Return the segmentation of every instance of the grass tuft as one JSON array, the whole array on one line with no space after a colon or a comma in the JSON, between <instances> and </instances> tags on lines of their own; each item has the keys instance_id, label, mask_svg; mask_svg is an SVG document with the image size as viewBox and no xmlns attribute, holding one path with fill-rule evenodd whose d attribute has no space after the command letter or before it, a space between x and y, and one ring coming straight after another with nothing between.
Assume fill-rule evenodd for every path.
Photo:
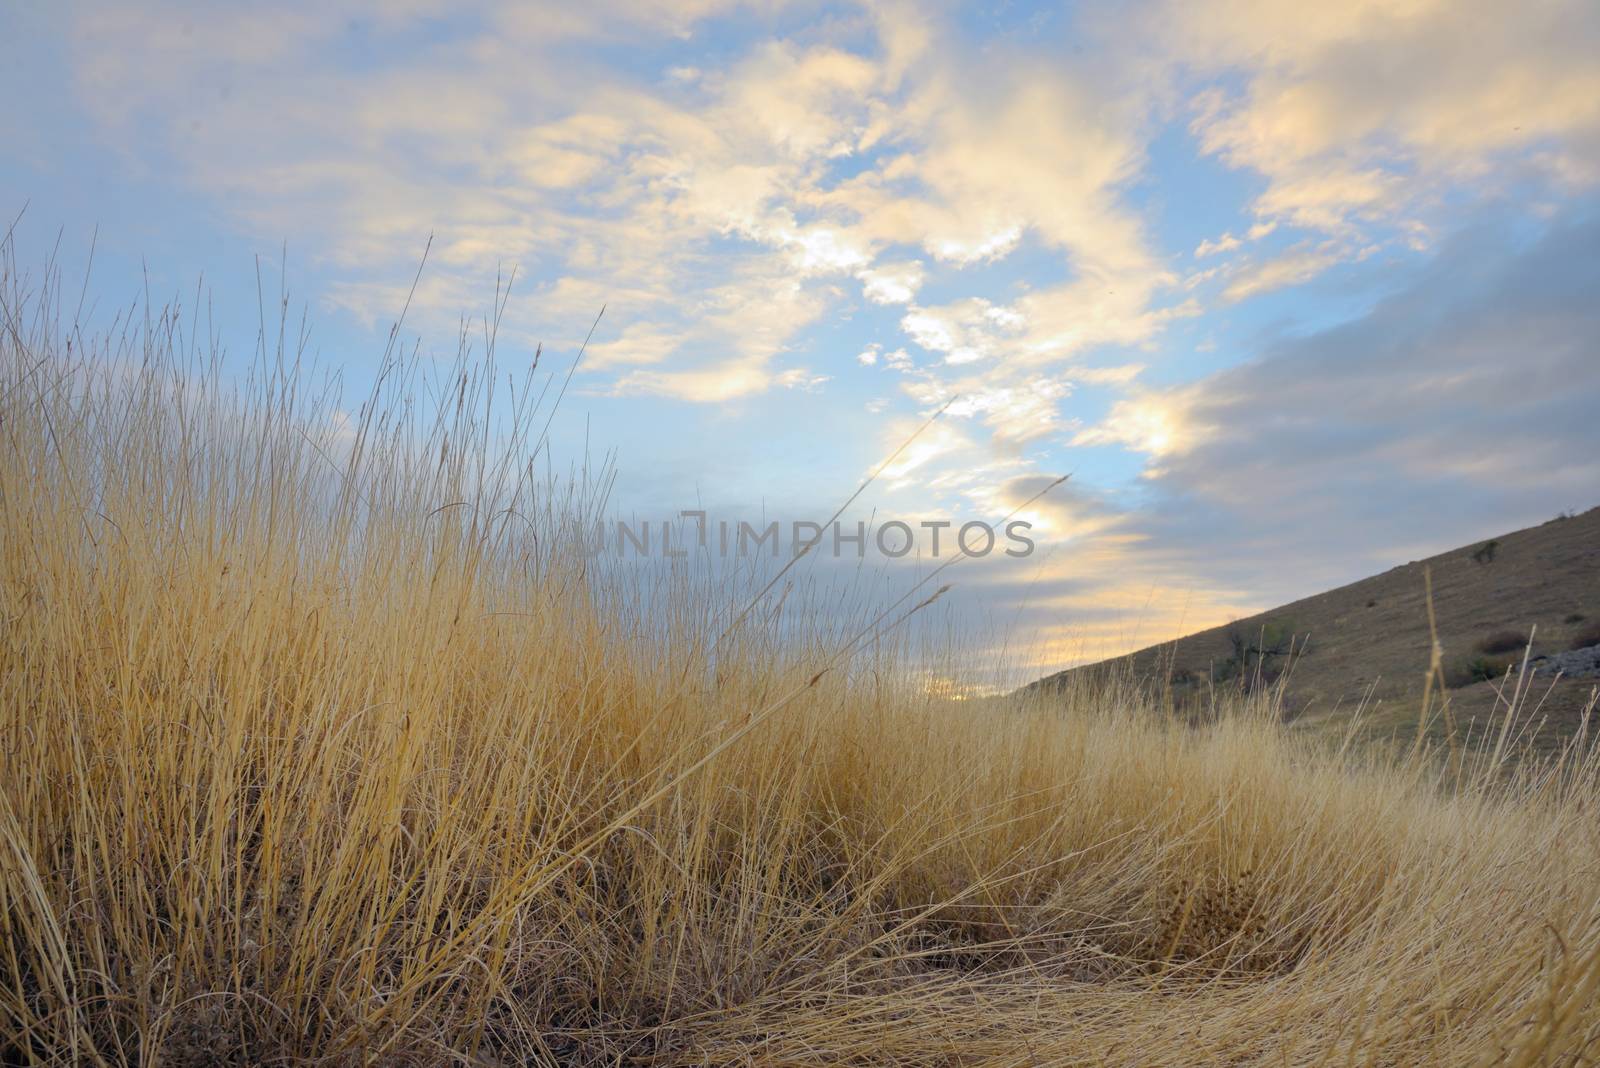
<instances>
[{"instance_id":1,"label":"grass tuft","mask_svg":"<svg viewBox=\"0 0 1600 1068\"><path fill-rule=\"evenodd\" d=\"M391 350L369 401L348 413L280 346L237 381L213 355L195 355L176 313L92 344L62 326L50 286L33 293L12 270L0 292L0 1062L26 1064L765 1064L1588 1064L1600 1026L1600 771L1581 738L1550 764L1471 754L1336 752L1281 725L1266 695L1239 697L1204 728L1167 722L1154 700L1112 683L989 701L943 701L918 682L891 623L778 625L725 586L619 568L576 547L604 503L605 472L559 484L538 477L546 418L531 380L508 386L487 345L436 376Z\"/></svg>"}]
</instances>

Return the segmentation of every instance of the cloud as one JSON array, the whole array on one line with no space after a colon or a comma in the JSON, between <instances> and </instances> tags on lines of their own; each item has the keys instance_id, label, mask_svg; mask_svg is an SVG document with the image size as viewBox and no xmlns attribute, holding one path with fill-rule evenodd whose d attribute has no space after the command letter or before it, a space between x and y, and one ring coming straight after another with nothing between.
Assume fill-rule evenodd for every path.
<instances>
[{"instance_id":1,"label":"cloud","mask_svg":"<svg viewBox=\"0 0 1600 1068\"><path fill-rule=\"evenodd\" d=\"M970 437L949 421L941 420L922 430L920 420L891 420L882 433L883 454L888 458L904 443L904 448L882 468L880 476L891 490L911 485L907 478L939 460L963 457L971 458L978 450Z\"/></svg>"},{"instance_id":2,"label":"cloud","mask_svg":"<svg viewBox=\"0 0 1600 1068\"><path fill-rule=\"evenodd\" d=\"M1506 227L1480 226L1446 241L1422 275L1353 322L1269 345L1256 359L1177 390L1142 395L1117 404L1106 421L1078 435L1080 443L1122 442L1152 456L1151 484L1159 502L1141 531L1171 545L1203 545L1208 569L1289 597L1405 559L1420 542L1442 547L1544 520L1564 508L1592 506L1600 479L1600 381L1593 372L1600 360L1600 223L1592 216L1562 216L1531 246Z\"/></svg>"},{"instance_id":3,"label":"cloud","mask_svg":"<svg viewBox=\"0 0 1600 1068\"><path fill-rule=\"evenodd\" d=\"M1107 416L1100 422L1075 434L1071 442L1073 446L1120 445L1155 459L1188 450L1200 433L1194 412L1195 403L1189 391L1173 390L1166 392L1144 392L1115 402Z\"/></svg>"},{"instance_id":4,"label":"cloud","mask_svg":"<svg viewBox=\"0 0 1600 1068\"><path fill-rule=\"evenodd\" d=\"M955 392L935 376L925 376L908 382L905 391L927 410L948 403L947 418L978 420L988 429L992 449L1001 454L1015 454L1020 447L1050 434L1060 423L1059 402L1072 393L1072 383L1064 379L1037 377L1014 384L987 384L980 379L964 381Z\"/></svg>"},{"instance_id":5,"label":"cloud","mask_svg":"<svg viewBox=\"0 0 1600 1068\"><path fill-rule=\"evenodd\" d=\"M1291 248L1279 255L1260 262L1249 264L1236 271L1222 293L1223 299L1230 302L1236 302L1258 294L1308 281L1348 257L1341 246L1335 243L1325 243L1317 246L1299 245Z\"/></svg>"},{"instance_id":6,"label":"cloud","mask_svg":"<svg viewBox=\"0 0 1600 1068\"><path fill-rule=\"evenodd\" d=\"M1003 338L1017 334L1024 325L1024 318L1013 308L996 305L983 298L969 298L945 306L930 308L914 307L901 318L900 326L910 339L925 350L942 354L945 364L958 365L996 357L1001 354Z\"/></svg>"},{"instance_id":7,"label":"cloud","mask_svg":"<svg viewBox=\"0 0 1600 1068\"><path fill-rule=\"evenodd\" d=\"M264 25L246 12L163 0L134 20L109 3L75 10L75 70L79 91L102 135L135 159L214 197L263 240L309 244L316 259L338 268L329 304L370 324L392 317L424 241L434 234L429 276L410 312L415 330L444 333L487 300L493 267L517 267L520 281L502 336L572 349L602 304L607 318L581 371L590 392L649 392L708 404L784 385L770 363L808 328L847 303L843 281L854 277L867 303L906 307L906 337L952 365L1006 358L1035 368L996 368L992 389L1019 389L1041 366L1101 342L1144 342L1165 322L1150 306L1167 275L1122 191L1142 165L1138 106L1106 98L1094 84L1040 57L1022 55L980 86L971 81L972 47L929 11L889 4L787 36L719 19L724 3L560 6L335 0L326 5L292 4ZM1060 257L1072 280L1016 300L974 295L920 307L915 303L931 272L960 270L1005 258L1027 241ZM592 43L658 41L717 30L717 45L655 70L619 66ZM337 60L351 46L370 57L358 70ZM905 371L910 356L883 362Z\"/></svg>"},{"instance_id":8,"label":"cloud","mask_svg":"<svg viewBox=\"0 0 1600 1068\"><path fill-rule=\"evenodd\" d=\"M823 384L831 380L831 376L815 373L805 368L793 368L779 373L774 380L777 385L787 389L796 389L809 393L818 392Z\"/></svg>"},{"instance_id":9,"label":"cloud","mask_svg":"<svg viewBox=\"0 0 1600 1068\"><path fill-rule=\"evenodd\" d=\"M1021 508L1017 517L1031 523L1035 533L1048 536L1055 542L1109 532L1126 523L1127 514L1082 485L1073 481L1057 484L1057 475L1027 474L1011 477L994 487L992 497L994 510L1006 515Z\"/></svg>"},{"instance_id":10,"label":"cloud","mask_svg":"<svg viewBox=\"0 0 1600 1068\"><path fill-rule=\"evenodd\" d=\"M728 79L727 98L731 106L751 116L771 144L790 157L801 160L849 154L867 120L866 97L880 85L880 69L870 58L835 47L821 46L802 49L787 41L771 40L757 47L752 55L737 66Z\"/></svg>"},{"instance_id":11,"label":"cloud","mask_svg":"<svg viewBox=\"0 0 1600 1068\"><path fill-rule=\"evenodd\" d=\"M683 339L679 331L646 321L630 323L614 339L591 344L585 354L585 363L588 370L605 370L617 367L661 364L682 344Z\"/></svg>"},{"instance_id":12,"label":"cloud","mask_svg":"<svg viewBox=\"0 0 1600 1068\"><path fill-rule=\"evenodd\" d=\"M1192 253L1195 258L1203 258L1221 253L1234 251L1241 247L1242 242L1230 232L1226 232L1215 240L1202 240Z\"/></svg>"},{"instance_id":13,"label":"cloud","mask_svg":"<svg viewBox=\"0 0 1600 1068\"><path fill-rule=\"evenodd\" d=\"M1600 479L1600 381L1593 375L1600 353L1600 221L1592 210L1575 210L1556 217L1536 241L1505 225L1479 224L1445 241L1420 275L1361 315L1341 325L1265 344L1251 360L1185 385L1161 390L1141 387L1114 403L1106 418L1076 434L1073 445L1117 445L1141 452L1148 463L1137 494L1110 495L1074 480L1028 510L1044 552L1024 589L1002 586L995 596L1028 597L1018 624L1034 638L1024 658L1044 667L1096 659L1201 629L1373 573L1405 560L1548 519L1563 510L1592 506ZM987 497L993 508L1015 507L1048 481L1029 471L998 482Z\"/></svg>"},{"instance_id":14,"label":"cloud","mask_svg":"<svg viewBox=\"0 0 1600 1068\"><path fill-rule=\"evenodd\" d=\"M501 337L574 350L602 305L607 308L576 385L589 395L644 394L692 404L731 404L770 390L817 390L886 409L883 382L852 394L849 377L889 373L900 403L925 413L960 397L887 479L926 504L930 494L985 510L1003 507L1060 459L1062 444L1129 452L1145 477L1121 498L1077 486L1046 519L1078 540L1072 558L1041 572L1042 603L1073 613L1108 641L1119 603L1195 589L1203 616L1246 601L1273 543L1375 559L1413 535L1382 516L1437 501L1429 528L1449 537L1500 515L1580 504L1594 484L1593 321L1575 287L1594 292L1592 231L1557 208L1587 196L1600 175L1600 10L1583 0L1513 8L1490 0L1353 0L1310 8L1265 0L1160 1L1130 15L1119 6L1080 57L974 28L944 8L893 3L831 9L826 18L770 17L779 5L598 1L583 5L289 0L268 19L245 8L157 0L132 12L91 0L51 17L67 23L73 92L99 139L133 176L160 177L221 211L249 240L275 248L285 238L328 275L328 306L380 327L400 309L427 235L435 236L407 326L431 336L454 337L462 316L491 300L501 270L518 276ZM1211 345L1232 356L1242 347L1229 319L1233 305L1395 247L1440 252L1413 285L1399 269L1379 279L1390 297L1358 321L1258 347L1247 365L1193 381L1184 361ZM1166 134L1187 129L1200 152L1237 172L1238 214L1174 238L1161 204L1186 191ZM1487 203L1531 226L1532 205L1559 212L1543 245L1521 249L1501 231L1447 237ZM1084 427L1074 405L1105 403L1105 416Z\"/></svg>"},{"instance_id":15,"label":"cloud","mask_svg":"<svg viewBox=\"0 0 1600 1068\"><path fill-rule=\"evenodd\" d=\"M1055 480L1053 476L1030 473L1001 478L972 494L992 516L1016 513L1016 519L1032 524L1028 533L1037 551L1025 560L1000 562L964 577L985 597L1007 607L1013 629L1007 641L1020 668L1031 668L1033 675L1117 654L1224 622L1266 606L1252 595L1197 566L1190 548L1154 537L1137 527L1138 513L1074 480L1056 486L1030 505L1026 503Z\"/></svg>"},{"instance_id":16,"label":"cloud","mask_svg":"<svg viewBox=\"0 0 1600 1068\"><path fill-rule=\"evenodd\" d=\"M906 261L886 264L863 270L858 275L863 284L863 293L869 301L879 304L908 304L915 296L925 277L923 265L917 261Z\"/></svg>"},{"instance_id":17,"label":"cloud","mask_svg":"<svg viewBox=\"0 0 1600 1068\"><path fill-rule=\"evenodd\" d=\"M913 370L915 366L914 360L904 348L898 348L883 355L883 363L889 369L901 372L905 372Z\"/></svg>"},{"instance_id":18,"label":"cloud","mask_svg":"<svg viewBox=\"0 0 1600 1068\"><path fill-rule=\"evenodd\" d=\"M1126 386L1135 381L1146 368L1142 363L1129 363L1107 366L1088 367L1082 366L1069 366L1062 371L1063 376L1073 381L1091 385L1112 386Z\"/></svg>"},{"instance_id":19,"label":"cloud","mask_svg":"<svg viewBox=\"0 0 1600 1068\"><path fill-rule=\"evenodd\" d=\"M615 382L614 391L619 394L637 393L650 394L696 403L723 403L765 390L773 383L774 377L766 372L760 360L740 359L726 361L700 369L679 371L634 371L624 375Z\"/></svg>"},{"instance_id":20,"label":"cloud","mask_svg":"<svg viewBox=\"0 0 1600 1068\"><path fill-rule=\"evenodd\" d=\"M1206 76L1232 75L1223 83L1196 94L1194 129L1206 151L1265 176L1268 184L1254 205L1261 218L1334 233L1365 224L1419 218L1439 203L1440 186L1471 181L1482 187L1513 153L1523 153L1526 165L1566 183L1600 180L1600 10L1584 0L1560 0L1517 8L1488 0L1407 0L1401 4L1359 0L1307 9L1259 0L1205 0L1164 5L1140 29L1160 40L1167 56Z\"/></svg>"}]
</instances>

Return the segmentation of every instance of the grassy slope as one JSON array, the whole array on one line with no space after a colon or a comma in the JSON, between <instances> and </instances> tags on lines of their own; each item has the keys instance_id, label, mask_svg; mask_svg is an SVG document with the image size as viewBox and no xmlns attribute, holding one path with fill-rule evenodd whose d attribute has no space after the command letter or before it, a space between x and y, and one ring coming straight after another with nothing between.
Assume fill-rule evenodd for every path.
<instances>
[{"instance_id":1,"label":"grassy slope","mask_svg":"<svg viewBox=\"0 0 1600 1068\"><path fill-rule=\"evenodd\" d=\"M173 367L161 336L131 339L137 372L69 361L48 322L9 291L0 356L0 1052L3 1062L111 1064L309 1063L462 1064L1536 1064L1589 1053L1600 1024L1600 784L1594 764L1571 758L1548 774L1465 765L1446 796L1428 760L1378 766L1324 752L1245 704L1205 732L1166 726L1132 695L1073 687L1060 697L983 706L938 702L901 679L890 639L848 656L827 634L785 645L731 594L670 584L644 592L567 549L561 522L593 505L580 494L554 506L523 479L540 420L527 410L489 436L485 373L451 383L438 422L405 411L399 370L349 438L330 431L327 407L277 379L230 397L194 366Z\"/></svg>"},{"instance_id":2,"label":"grassy slope","mask_svg":"<svg viewBox=\"0 0 1600 1068\"><path fill-rule=\"evenodd\" d=\"M1229 634L1236 632L1256 642L1262 633L1294 634L1304 645L1296 659L1283 697L1289 712L1340 730L1365 699L1364 717L1374 730L1413 730L1431 655L1427 576L1431 576L1435 624L1447 674L1458 672L1488 636L1507 631L1533 636L1533 656L1562 650L1600 622L1600 508L1498 537L1492 562L1473 559L1482 542L1393 568L1378 575L1111 661L1051 677L1055 682L1073 673L1127 672L1143 680L1187 672L1204 679L1233 654ZM1594 689L1594 680L1535 680L1525 710L1529 719L1545 719L1537 734L1542 745L1558 745L1577 728ZM1512 686L1487 682L1451 688L1451 713L1460 725L1501 722Z\"/></svg>"}]
</instances>

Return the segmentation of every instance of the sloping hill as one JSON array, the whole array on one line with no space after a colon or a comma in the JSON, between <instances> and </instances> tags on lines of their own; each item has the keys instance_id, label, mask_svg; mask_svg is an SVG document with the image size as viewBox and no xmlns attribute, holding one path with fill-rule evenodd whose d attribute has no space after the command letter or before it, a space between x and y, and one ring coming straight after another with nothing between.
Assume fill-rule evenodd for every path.
<instances>
[{"instance_id":1,"label":"sloping hill","mask_svg":"<svg viewBox=\"0 0 1600 1068\"><path fill-rule=\"evenodd\" d=\"M1368 719L1378 729L1415 723L1430 654L1427 584L1430 575L1435 623L1442 648L1452 714L1458 723L1482 723L1505 709L1498 695L1506 671L1521 661L1526 640L1532 635L1534 658L1600 643L1600 507L1396 567L1383 573L1246 618L1107 661L1058 673L1035 685L1059 684L1087 673L1120 672L1168 689L1179 707L1204 702L1219 688L1260 686L1289 673L1284 685L1286 714L1310 722L1346 716L1365 700ZM1544 738L1554 739L1574 728L1598 681L1585 675L1581 656L1561 664L1568 677L1557 679L1554 662L1531 664L1528 710L1537 708Z\"/></svg>"}]
</instances>

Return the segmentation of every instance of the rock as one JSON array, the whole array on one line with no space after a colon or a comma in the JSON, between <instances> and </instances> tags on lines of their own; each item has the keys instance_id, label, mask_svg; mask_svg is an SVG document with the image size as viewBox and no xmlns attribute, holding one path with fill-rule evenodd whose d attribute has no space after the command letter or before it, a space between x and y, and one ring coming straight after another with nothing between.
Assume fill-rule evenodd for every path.
<instances>
[{"instance_id":1,"label":"rock","mask_svg":"<svg viewBox=\"0 0 1600 1068\"><path fill-rule=\"evenodd\" d=\"M1538 658L1530 664L1533 675L1546 675L1559 673L1562 677L1579 679L1600 678L1600 644L1574 650L1552 654Z\"/></svg>"}]
</instances>

